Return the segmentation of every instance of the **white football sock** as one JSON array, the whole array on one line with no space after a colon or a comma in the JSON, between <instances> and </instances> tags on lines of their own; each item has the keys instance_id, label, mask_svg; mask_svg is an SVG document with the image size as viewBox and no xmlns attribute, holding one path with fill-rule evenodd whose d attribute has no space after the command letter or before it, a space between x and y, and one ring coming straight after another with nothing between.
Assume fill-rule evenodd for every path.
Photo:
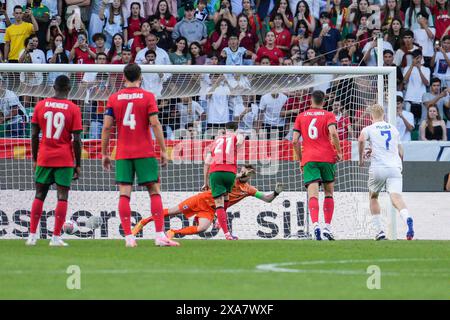
<instances>
[{"instance_id":1,"label":"white football sock","mask_svg":"<svg viewBox=\"0 0 450 320\"><path fill-rule=\"evenodd\" d=\"M166 236L167 235L163 232L159 232L158 234L157 232L157 237L161 238L165 238Z\"/></svg>"},{"instance_id":2,"label":"white football sock","mask_svg":"<svg viewBox=\"0 0 450 320\"><path fill-rule=\"evenodd\" d=\"M319 223L317 222L313 224L313 227L314 229L319 228Z\"/></svg>"},{"instance_id":3,"label":"white football sock","mask_svg":"<svg viewBox=\"0 0 450 320\"><path fill-rule=\"evenodd\" d=\"M373 215L372 216L372 223L377 232L383 231L382 221L381 219L381 215L379 214L375 214Z\"/></svg>"},{"instance_id":4,"label":"white football sock","mask_svg":"<svg viewBox=\"0 0 450 320\"><path fill-rule=\"evenodd\" d=\"M132 235L129 235L125 236L125 238L128 242L130 239L134 239L134 236Z\"/></svg>"},{"instance_id":5,"label":"white football sock","mask_svg":"<svg viewBox=\"0 0 450 320\"><path fill-rule=\"evenodd\" d=\"M331 230L331 224L325 224L325 228L329 230L330 232Z\"/></svg>"},{"instance_id":6,"label":"white football sock","mask_svg":"<svg viewBox=\"0 0 450 320\"><path fill-rule=\"evenodd\" d=\"M405 209L400 210L400 215L404 222L406 223L407 219L412 216L409 215L408 209L405 208Z\"/></svg>"}]
</instances>

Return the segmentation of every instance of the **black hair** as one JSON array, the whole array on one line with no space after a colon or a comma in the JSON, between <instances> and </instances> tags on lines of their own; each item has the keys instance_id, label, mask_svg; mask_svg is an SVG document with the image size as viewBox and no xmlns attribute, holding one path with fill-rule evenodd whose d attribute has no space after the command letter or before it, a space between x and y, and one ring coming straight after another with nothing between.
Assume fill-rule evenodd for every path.
<instances>
[{"instance_id":1,"label":"black hair","mask_svg":"<svg viewBox=\"0 0 450 320\"><path fill-rule=\"evenodd\" d=\"M127 80L131 82L134 82L140 79L141 75L141 70L140 66L134 63L129 63L131 64L126 65L124 69L124 75Z\"/></svg>"},{"instance_id":2,"label":"black hair","mask_svg":"<svg viewBox=\"0 0 450 320\"><path fill-rule=\"evenodd\" d=\"M325 97L325 93L323 91L319 90L316 90L312 92L312 101L317 105L322 105L324 101Z\"/></svg>"},{"instance_id":3,"label":"black hair","mask_svg":"<svg viewBox=\"0 0 450 320\"><path fill-rule=\"evenodd\" d=\"M57 96L60 93L66 94L71 90L70 79L65 75L59 75L55 80L54 85L54 89Z\"/></svg>"},{"instance_id":4,"label":"black hair","mask_svg":"<svg viewBox=\"0 0 450 320\"><path fill-rule=\"evenodd\" d=\"M238 123L233 121L226 123L226 129L231 130L235 130L233 131L237 130L238 126Z\"/></svg>"},{"instance_id":5,"label":"black hair","mask_svg":"<svg viewBox=\"0 0 450 320\"><path fill-rule=\"evenodd\" d=\"M441 84L441 80L439 78L435 77L433 77L432 79L431 77L430 83L430 87L433 83L438 82Z\"/></svg>"}]
</instances>

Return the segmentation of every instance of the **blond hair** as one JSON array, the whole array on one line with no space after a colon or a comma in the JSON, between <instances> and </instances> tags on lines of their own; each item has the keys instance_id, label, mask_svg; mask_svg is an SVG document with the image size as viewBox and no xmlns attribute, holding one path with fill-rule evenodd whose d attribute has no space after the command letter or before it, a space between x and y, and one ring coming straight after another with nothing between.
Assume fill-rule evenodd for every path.
<instances>
[{"instance_id":1,"label":"blond hair","mask_svg":"<svg viewBox=\"0 0 450 320\"><path fill-rule=\"evenodd\" d=\"M368 107L368 110L371 114L373 118L382 119L383 119L384 115L384 110L382 106L378 104L375 104Z\"/></svg>"}]
</instances>

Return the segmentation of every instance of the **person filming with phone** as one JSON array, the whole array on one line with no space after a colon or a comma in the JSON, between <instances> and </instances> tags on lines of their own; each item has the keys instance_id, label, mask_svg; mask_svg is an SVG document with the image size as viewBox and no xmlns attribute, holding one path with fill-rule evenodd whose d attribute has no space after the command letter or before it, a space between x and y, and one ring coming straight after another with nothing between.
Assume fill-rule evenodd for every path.
<instances>
[{"instance_id":1,"label":"person filming with phone","mask_svg":"<svg viewBox=\"0 0 450 320\"><path fill-rule=\"evenodd\" d=\"M330 14L326 12L322 12L320 15L320 28L317 28L314 32L313 39L313 43L314 47L318 49L320 54L324 54L326 58L327 65L336 65L338 58L339 49L342 47L341 36L340 32L330 23Z\"/></svg>"}]
</instances>

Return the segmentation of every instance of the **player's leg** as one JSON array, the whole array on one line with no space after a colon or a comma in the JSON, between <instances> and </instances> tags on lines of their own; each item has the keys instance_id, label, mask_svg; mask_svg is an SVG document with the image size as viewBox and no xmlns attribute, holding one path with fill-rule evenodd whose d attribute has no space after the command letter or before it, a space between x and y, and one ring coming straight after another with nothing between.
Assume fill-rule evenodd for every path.
<instances>
[{"instance_id":1,"label":"player's leg","mask_svg":"<svg viewBox=\"0 0 450 320\"><path fill-rule=\"evenodd\" d=\"M379 195L379 192L381 192L385 184L385 179L381 171L377 169L370 169L369 172L368 188L369 190L369 204L370 210L372 217L372 224L376 231L375 240L385 240L386 236L384 232L384 226L381 215L381 210L378 199Z\"/></svg>"},{"instance_id":2,"label":"player's leg","mask_svg":"<svg viewBox=\"0 0 450 320\"><path fill-rule=\"evenodd\" d=\"M314 230L315 240L322 240L321 235L320 227L318 222L319 218L319 204L318 200L319 194L319 182L321 182L321 174L317 162L309 162L305 164L303 168L304 182L307 189L308 199L308 208L313 226Z\"/></svg>"},{"instance_id":3,"label":"player's leg","mask_svg":"<svg viewBox=\"0 0 450 320\"><path fill-rule=\"evenodd\" d=\"M228 193L231 192L235 179L235 175L231 172L213 172L210 176L210 184L212 195L214 199L216 208L216 213L219 224L223 231L227 240L237 240L237 237L235 237L229 232L228 227L228 223L227 214L225 210L225 199L228 199Z\"/></svg>"},{"instance_id":4,"label":"player's leg","mask_svg":"<svg viewBox=\"0 0 450 320\"><path fill-rule=\"evenodd\" d=\"M211 225L214 212L211 217L205 218L207 217L199 217L198 220L198 225L189 226L184 228L178 229L172 229L167 232L167 234L169 238L173 238L176 234L183 235L187 235L198 234L198 233L206 231Z\"/></svg>"},{"instance_id":5,"label":"player's leg","mask_svg":"<svg viewBox=\"0 0 450 320\"><path fill-rule=\"evenodd\" d=\"M45 184L37 182L35 183L36 187L35 198L33 201L31 210L29 235L25 245L35 245L37 240L37 234L36 236L37 227L39 223L43 210L43 205L49 190L51 184Z\"/></svg>"},{"instance_id":6,"label":"player's leg","mask_svg":"<svg viewBox=\"0 0 450 320\"><path fill-rule=\"evenodd\" d=\"M131 232L131 213L130 200L132 189L132 185L134 181L135 170L134 165L133 159L121 159L116 161L116 181L119 185L119 200L118 209L122 227L125 235L125 241L126 247L136 247L137 245L134 237Z\"/></svg>"},{"instance_id":7,"label":"player's leg","mask_svg":"<svg viewBox=\"0 0 450 320\"><path fill-rule=\"evenodd\" d=\"M132 230L132 234L135 236L149 223L153 221L154 221L154 217L155 216L151 215L149 217L141 219L135 226ZM169 216L176 215L181 213L178 206L174 206L174 207L167 209L168 208L163 209L163 217Z\"/></svg>"},{"instance_id":8,"label":"player's leg","mask_svg":"<svg viewBox=\"0 0 450 320\"><path fill-rule=\"evenodd\" d=\"M394 207L398 210L403 221L404 221L408 228L406 236L407 240L412 240L414 236L413 220L401 195L402 191L402 176L401 172L399 168L393 168L389 170L390 172L390 177L386 181L386 188L390 195L391 201Z\"/></svg>"},{"instance_id":9,"label":"player's leg","mask_svg":"<svg viewBox=\"0 0 450 320\"><path fill-rule=\"evenodd\" d=\"M334 237L331 231L331 223L334 211L334 199L333 199L336 165L331 163L320 163L321 178L323 182L324 194L323 210L324 212L325 227L322 233L329 240L334 240Z\"/></svg>"}]
</instances>

